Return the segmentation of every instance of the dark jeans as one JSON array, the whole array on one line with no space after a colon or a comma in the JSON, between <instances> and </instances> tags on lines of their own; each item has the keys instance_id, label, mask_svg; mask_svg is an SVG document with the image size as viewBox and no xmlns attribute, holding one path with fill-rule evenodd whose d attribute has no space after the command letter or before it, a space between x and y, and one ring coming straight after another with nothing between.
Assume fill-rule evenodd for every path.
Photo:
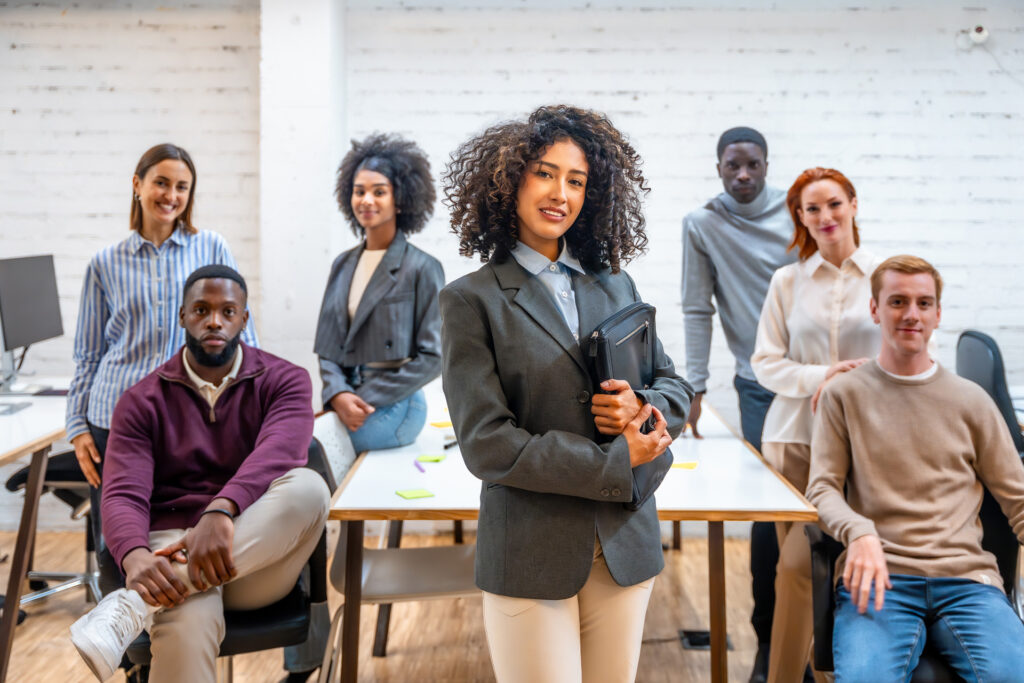
<instances>
[{"instance_id":1,"label":"dark jeans","mask_svg":"<svg viewBox=\"0 0 1024 683\"><path fill-rule=\"evenodd\" d=\"M768 522L754 522L751 532L750 569L752 577L752 589L754 604L751 622L761 646L770 642L775 600L774 584L779 553L775 524ZM734 386L738 394L743 437L760 452L763 427L766 414L775 395L754 381L748 380L737 375L734 379Z\"/></svg>"}]
</instances>

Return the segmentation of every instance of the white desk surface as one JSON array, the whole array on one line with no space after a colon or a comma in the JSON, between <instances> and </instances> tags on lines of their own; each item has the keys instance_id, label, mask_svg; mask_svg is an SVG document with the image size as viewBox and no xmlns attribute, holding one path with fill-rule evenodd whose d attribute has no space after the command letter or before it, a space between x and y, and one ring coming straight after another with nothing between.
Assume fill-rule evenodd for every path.
<instances>
[{"instance_id":1,"label":"white desk surface","mask_svg":"<svg viewBox=\"0 0 1024 683\"><path fill-rule=\"evenodd\" d=\"M66 397L60 396L29 396L8 395L0 397L0 404L30 402L30 406L10 415L0 415L0 465L30 453L63 437L64 433Z\"/></svg>"},{"instance_id":2,"label":"white desk surface","mask_svg":"<svg viewBox=\"0 0 1024 683\"><path fill-rule=\"evenodd\" d=\"M454 436L452 429L432 426L429 422L449 420L439 389L429 386L427 392L428 406L442 406L430 412L427 425L414 444L401 448L373 451L361 456L352 467L332 507L330 518L342 520L421 519L476 519L478 514L480 482L466 469L458 446L443 450L443 443ZM675 468L670 470L655 497L662 520L746 521L751 520L813 520L817 518L815 509L725 426L714 411L705 410L700 423L703 439L697 440L686 434L671 445L676 463L698 462L693 470ZM425 489L433 493L433 497L408 500L398 497L396 490ZM447 456L442 463L422 463L423 473L413 463L423 454L443 454Z\"/></svg>"}]
</instances>

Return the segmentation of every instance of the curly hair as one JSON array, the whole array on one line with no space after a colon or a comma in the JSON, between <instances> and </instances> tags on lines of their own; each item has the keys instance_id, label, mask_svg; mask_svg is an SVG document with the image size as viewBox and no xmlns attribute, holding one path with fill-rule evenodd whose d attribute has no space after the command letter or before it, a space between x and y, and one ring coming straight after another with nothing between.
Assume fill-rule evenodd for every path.
<instances>
[{"instance_id":1,"label":"curly hair","mask_svg":"<svg viewBox=\"0 0 1024 683\"><path fill-rule=\"evenodd\" d=\"M808 229L801 220L798 211L801 207L803 190L810 184L823 180L831 180L840 186L850 201L856 198L856 191L851 181L838 170L820 167L808 168L801 173L787 192L786 202L794 227L794 236L787 250L798 249L798 257L802 262L818 251L818 246ZM859 229L854 218L852 225L854 242L856 246L860 245Z\"/></svg>"},{"instance_id":2,"label":"curly hair","mask_svg":"<svg viewBox=\"0 0 1024 683\"><path fill-rule=\"evenodd\" d=\"M435 191L428 160L424 152L413 142L394 134L374 133L361 141L353 140L351 149L343 158L338 168L335 195L340 209L347 219L354 233L361 237L364 232L353 210L351 200L355 175L361 170L370 170L384 174L392 185L397 216L397 229L408 235L421 231L434 211Z\"/></svg>"},{"instance_id":3,"label":"curly hair","mask_svg":"<svg viewBox=\"0 0 1024 683\"><path fill-rule=\"evenodd\" d=\"M589 167L584 203L575 222L564 235L571 254L592 271L606 266L617 273L621 264L641 254L647 246L641 196L650 191L640 168L642 160L623 134L601 113L565 105L540 107L525 121L511 121L498 124L467 141L454 151L443 178L445 202L451 209L451 229L460 239L460 254L470 257L477 253L483 263L492 258L499 262L508 258L518 239L517 196L524 171L556 141L570 140L577 144L584 153Z\"/></svg>"}]
</instances>

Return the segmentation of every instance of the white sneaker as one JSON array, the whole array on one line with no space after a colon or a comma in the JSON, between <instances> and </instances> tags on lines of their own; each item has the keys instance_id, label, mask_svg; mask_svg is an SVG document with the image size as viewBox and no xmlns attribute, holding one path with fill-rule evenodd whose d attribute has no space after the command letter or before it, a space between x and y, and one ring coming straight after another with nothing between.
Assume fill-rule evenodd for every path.
<instances>
[{"instance_id":1,"label":"white sneaker","mask_svg":"<svg viewBox=\"0 0 1024 683\"><path fill-rule=\"evenodd\" d=\"M122 588L107 595L94 608L70 626L71 640L86 663L100 681L105 681L112 676L120 664L124 653L133 640L143 631L145 619L152 610L135 591Z\"/></svg>"}]
</instances>

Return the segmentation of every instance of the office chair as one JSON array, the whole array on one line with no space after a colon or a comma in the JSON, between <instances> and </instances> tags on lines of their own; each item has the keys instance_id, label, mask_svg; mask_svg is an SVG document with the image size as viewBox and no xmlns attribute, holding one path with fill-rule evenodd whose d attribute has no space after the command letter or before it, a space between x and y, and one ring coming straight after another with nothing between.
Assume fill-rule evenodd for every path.
<instances>
[{"instance_id":1,"label":"office chair","mask_svg":"<svg viewBox=\"0 0 1024 683\"><path fill-rule=\"evenodd\" d=\"M956 373L962 377L969 379L982 386L995 402L1006 423L1018 452L1024 454L1024 435L1017 420L1007 384L1004 366L1000 350L994 339L988 335L975 330L967 330L960 335L956 349Z\"/></svg>"},{"instance_id":2,"label":"office chair","mask_svg":"<svg viewBox=\"0 0 1024 683\"><path fill-rule=\"evenodd\" d=\"M39 572L31 569L34 560L30 557L28 577L29 585L33 592L24 595L21 600L22 605L80 586L85 586L87 601L95 603L100 599L99 573L96 565L94 535L91 514L90 487L79 466L73 450L51 455L48 459L43 485L45 492L49 491L72 508L71 518L75 520L86 518L86 567L84 572ZM15 492L26 487L30 467L25 466L15 473L6 482L7 491ZM49 585L50 581L57 581L56 585Z\"/></svg>"},{"instance_id":3,"label":"office chair","mask_svg":"<svg viewBox=\"0 0 1024 683\"><path fill-rule=\"evenodd\" d=\"M288 595L273 604L254 610L225 610L225 636L220 648L218 663L218 681L231 682L233 674L232 657L235 655L301 644L307 640L311 618L311 604L327 601L327 543L325 529L307 563L309 577L308 586L302 576ZM145 631L129 646L122 664L130 680L147 681L151 656L149 634ZM98 553L99 565L104 593L123 586L123 578L101 536ZM307 466L324 476L329 470L323 448L314 438L309 447Z\"/></svg>"},{"instance_id":4,"label":"office chair","mask_svg":"<svg viewBox=\"0 0 1024 683\"><path fill-rule=\"evenodd\" d=\"M364 548L363 577L361 604L378 604L378 616L373 649L374 656L386 656L391 604L395 602L479 595L474 579L475 545L461 545L460 529L456 526L457 538L454 546L399 549L402 527L400 521L389 524L385 548ZM314 437L322 443L333 476L327 480L332 492L341 483L356 458L348 432L333 411L318 416L314 426ZM339 607L331 623L329 639L318 679L320 683L336 680L340 677L341 657L340 639L343 607ZM347 547L347 523L343 523L331 568L329 581L343 595L345 586L345 559Z\"/></svg>"}]
</instances>

